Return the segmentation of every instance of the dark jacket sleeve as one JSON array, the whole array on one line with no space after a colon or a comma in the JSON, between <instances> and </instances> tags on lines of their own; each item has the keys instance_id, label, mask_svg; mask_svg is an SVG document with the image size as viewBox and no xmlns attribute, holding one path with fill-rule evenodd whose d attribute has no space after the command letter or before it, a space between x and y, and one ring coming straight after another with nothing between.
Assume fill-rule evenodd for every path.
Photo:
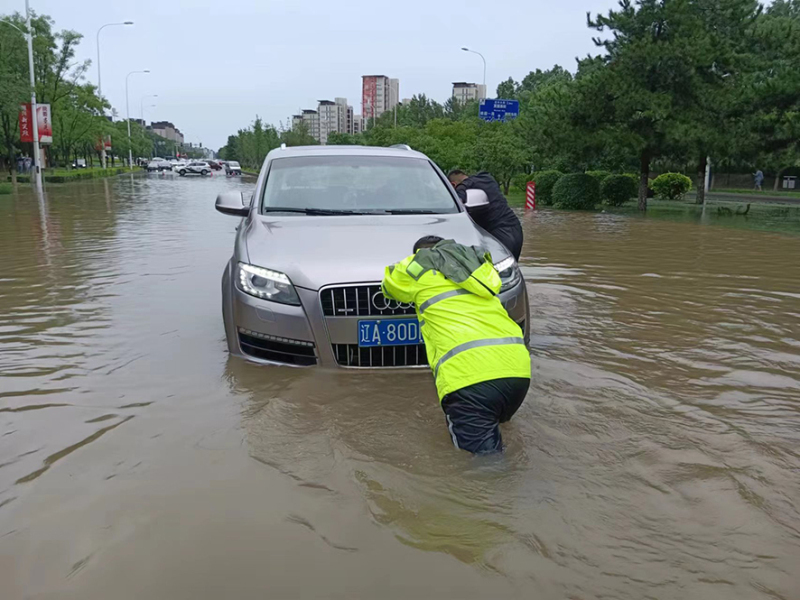
<instances>
[{"instance_id":1,"label":"dark jacket sleeve","mask_svg":"<svg viewBox=\"0 0 800 600\"><path fill-rule=\"evenodd\" d=\"M455 190L462 202L466 205L467 199L467 188L463 182L456 186Z\"/></svg>"}]
</instances>

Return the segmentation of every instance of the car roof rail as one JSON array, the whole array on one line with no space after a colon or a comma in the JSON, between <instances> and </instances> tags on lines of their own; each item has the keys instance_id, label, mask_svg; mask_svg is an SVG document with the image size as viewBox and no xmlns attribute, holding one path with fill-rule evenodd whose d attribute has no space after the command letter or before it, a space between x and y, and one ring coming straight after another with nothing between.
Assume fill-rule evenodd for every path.
<instances>
[{"instance_id":1,"label":"car roof rail","mask_svg":"<svg viewBox=\"0 0 800 600\"><path fill-rule=\"evenodd\" d=\"M285 150L287 148L286 143L281 143L280 149L283 150Z\"/></svg>"},{"instance_id":2,"label":"car roof rail","mask_svg":"<svg viewBox=\"0 0 800 600\"><path fill-rule=\"evenodd\" d=\"M405 150L412 150L410 146L406 144L394 144L389 147L393 148Z\"/></svg>"}]
</instances>

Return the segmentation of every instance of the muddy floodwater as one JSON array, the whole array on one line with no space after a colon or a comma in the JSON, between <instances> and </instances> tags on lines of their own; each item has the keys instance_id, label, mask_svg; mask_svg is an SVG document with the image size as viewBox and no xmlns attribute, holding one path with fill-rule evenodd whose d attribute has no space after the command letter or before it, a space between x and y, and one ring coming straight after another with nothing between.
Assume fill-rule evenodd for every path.
<instances>
[{"instance_id":1,"label":"muddy floodwater","mask_svg":"<svg viewBox=\"0 0 800 600\"><path fill-rule=\"evenodd\" d=\"M595 213L540 212L523 216L526 239L521 262L532 307L532 384L527 400L503 434L509 450L501 458L475 458L452 448L429 372L360 372L260 367L228 356L221 319L220 276L231 253L237 219L215 213L213 201L220 190L253 188L248 181L142 175L50 187L44 199L24 191L0 198L0 598L61 600L305 598L768 599L800 599L800 236L714 223Z\"/></svg>"}]
</instances>

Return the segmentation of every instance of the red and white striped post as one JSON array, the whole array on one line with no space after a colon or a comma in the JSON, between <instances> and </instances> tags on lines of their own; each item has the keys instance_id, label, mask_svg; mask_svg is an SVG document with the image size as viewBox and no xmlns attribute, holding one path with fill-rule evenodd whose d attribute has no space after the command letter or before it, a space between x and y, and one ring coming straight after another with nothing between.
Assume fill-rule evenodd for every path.
<instances>
[{"instance_id":1,"label":"red and white striped post","mask_svg":"<svg viewBox=\"0 0 800 600\"><path fill-rule=\"evenodd\" d=\"M535 181L528 181L526 188L526 203L525 208L531 210L535 209Z\"/></svg>"}]
</instances>

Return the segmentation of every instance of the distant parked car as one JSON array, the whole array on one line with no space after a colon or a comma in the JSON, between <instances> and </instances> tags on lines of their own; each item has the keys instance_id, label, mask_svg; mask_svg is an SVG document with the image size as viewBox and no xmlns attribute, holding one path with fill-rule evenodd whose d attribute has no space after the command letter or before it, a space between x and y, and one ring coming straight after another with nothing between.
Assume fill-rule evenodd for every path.
<instances>
[{"instance_id":1,"label":"distant parked car","mask_svg":"<svg viewBox=\"0 0 800 600\"><path fill-rule=\"evenodd\" d=\"M180 176L184 176L188 174L198 174L202 176L205 176L211 173L211 169L210 165L206 162L195 161L181 167L178 171Z\"/></svg>"},{"instance_id":2,"label":"distant parked car","mask_svg":"<svg viewBox=\"0 0 800 600\"><path fill-rule=\"evenodd\" d=\"M79 158L72 163L72 167L75 168L87 168L87 164L85 159Z\"/></svg>"},{"instance_id":3,"label":"distant parked car","mask_svg":"<svg viewBox=\"0 0 800 600\"><path fill-rule=\"evenodd\" d=\"M161 159L155 159L150 161L147 165L147 172L156 172L170 171L172 167L168 161Z\"/></svg>"},{"instance_id":4,"label":"distant parked car","mask_svg":"<svg viewBox=\"0 0 800 600\"><path fill-rule=\"evenodd\" d=\"M241 167L237 161L227 161L225 166L226 174L229 175L241 175Z\"/></svg>"},{"instance_id":5,"label":"distant parked car","mask_svg":"<svg viewBox=\"0 0 800 600\"><path fill-rule=\"evenodd\" d=\"M219 161L211 159L206 161L212 169L218 171L222 169L222 166Z\"/></svg>"}]
</instances>

